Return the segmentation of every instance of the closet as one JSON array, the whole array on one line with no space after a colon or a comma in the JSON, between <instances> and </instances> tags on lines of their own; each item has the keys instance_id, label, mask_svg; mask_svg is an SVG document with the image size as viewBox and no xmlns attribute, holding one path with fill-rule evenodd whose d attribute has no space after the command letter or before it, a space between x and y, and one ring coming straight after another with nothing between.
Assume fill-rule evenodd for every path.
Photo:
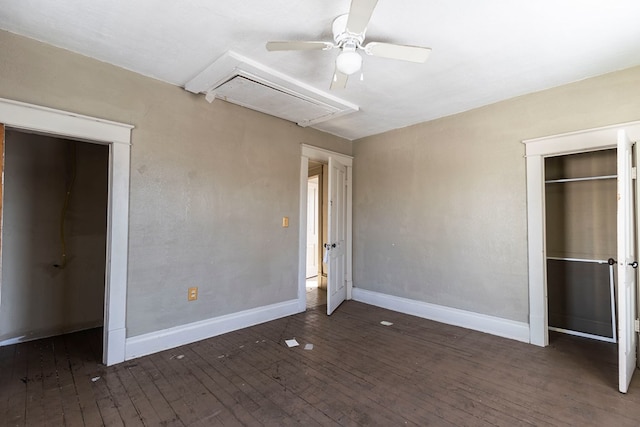
<instances>
[{"instance_id":1,"label":"closet","mask_svg":"<svg viewBox=\"0 0 640 427\"><path fill-rule=\"evenodd\" d=\"M612 342L616 342L615 291L613 272L607 260L616 257L617 236L616 231L617 211L616 149L597 151L545 158L546 263L547 267L548 325L550 330Z\"/></svg>"}]
</instances>

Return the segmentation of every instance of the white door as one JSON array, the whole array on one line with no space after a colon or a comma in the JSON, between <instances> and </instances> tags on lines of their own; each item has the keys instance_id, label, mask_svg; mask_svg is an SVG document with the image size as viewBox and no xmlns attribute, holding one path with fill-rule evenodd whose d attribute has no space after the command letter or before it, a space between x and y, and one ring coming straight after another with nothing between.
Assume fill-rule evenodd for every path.
<instances>
[{"instance_id":1,"label":"white door","mask_svg":"<svg viewBox=\"0 0 640 427\"><path fill-rule=\"evenodd\" d=\"M634 322L636 315L635 299L636 273L633 266L635 260L634 198L632 172L632 144L624 130L619 130L617 145L618 171L618 211L617 220L618 242L618 311L619 315L618 324L619 386L620 392L626 393L636 366L636 334L634 330Z\"/></svg>"},{"instance_id":2,"label":"white door","mask_svg":"<svg viewBox=\"0 0 640 427\"><path fill-rule=\"evenodd\" d=\"M347 233L346 220L346 194L346 187L347 167L331 156L329 160L328 195L329 204L328 213L328 240L325 244L326 257L328 269L327 294L327 314L329 315L347 298L346 271L346 237Z\"/></svg>"},{"instance_id":3,"label":"white door","mask_svg":"<svg viewBox=\"0 0 640 427\"><path fill-rule=\"evenodd\" d=\"M314 277L318 275L318 263L319 253L318 251L319 233L318 203L319 199L318 194L319 183L318 176L309 178L307 192L307 251L306 274L306 278Z\"/></svg>"}]
</instances>

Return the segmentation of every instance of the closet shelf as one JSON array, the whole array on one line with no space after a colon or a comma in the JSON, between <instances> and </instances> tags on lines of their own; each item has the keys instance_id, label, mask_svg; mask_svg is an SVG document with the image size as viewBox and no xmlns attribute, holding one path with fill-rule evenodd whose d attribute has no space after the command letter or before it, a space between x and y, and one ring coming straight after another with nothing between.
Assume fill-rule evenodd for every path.
<instances>
[{"instance_id":1,"label":"closet shelf","mask_svg":"<svg viewBox=\"0 0 640 427\"><path fill-rule=\"evenodd\" d=\"M571 182L588 181L601 180L612 179L616 179L618 175L605 175L601 176L586 177L576 178L570 178L550 180L546 180L545 183L549 184L550 183L564 183Z\"/></svg>"}]
</instances>

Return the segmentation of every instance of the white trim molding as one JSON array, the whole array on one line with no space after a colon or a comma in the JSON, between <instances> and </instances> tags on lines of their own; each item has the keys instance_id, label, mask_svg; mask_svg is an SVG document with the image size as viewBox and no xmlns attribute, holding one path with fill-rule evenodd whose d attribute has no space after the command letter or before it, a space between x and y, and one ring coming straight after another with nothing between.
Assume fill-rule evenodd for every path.
<instances>
[{"instance_id":1,"label":"white trim molding","mask_svg":"<svg viewBox=\"0 0 640 427\"><path fill-rule=\"evenodd\" d=\"M640 121L632 122L534 139L524 140L526 163L527 213L528 233L529 301L530 343L541 346L547 346L549 342L548 328L546 264L545 183L544 163L546 157L556 156L591 151L615 148L617 143L617 133L618 129L624 129L631 140L636 141L640 140Z\"/></svg>"},{"instance_id":2,"label":"white trim molding","mask_svg":"<svg viewBox=\"0 0 640 427\"><path fill-rule=\"evenodd\" d=\"M381 293L354 287L352 291L353 300L380 307L405 314L412 315L446 324L457 326L523 342L529 343L529 326L525 323L448 307Z\"/></svg>"},{"instance_id":3,"label":"white trim molding","mask_svg":"<svg viewBox=\"0 0 640 427\"><path fill-rule=\"evenodd\" d=\"M16 101L0 98L0 123L5 124L7 128L108 145L110 150L107 244L107 253L105 277L105 302L103 352L103 363L111 365L124 361L126 332L126 307L128 256L130 154L131 132L134 126Z\"/></svg>"},{"instance_id":4,"label":"white trim molding","mask_svg":"<svg viewBox=\"0 0 640 427\"><path fill-rule=\"evenodd\" d=\"M262 323L274 320L298 313L298 299L287 301L234 313L222 316L132 337L126 339L126 360L132 359L177 347Z\"/></svg>"},{"instance_id":5,"label":"white trim molding","mask_svg":"<svg viewBox=\"0 0 640 427\"><path fill-rule=\"evenodd\" d=\"M132 125L86 116L79 114L26 103L7 99L0 98L0 121L12 128L61 136L68 138L76 138L88 140L94 142L130 144Z\"/></svg>"}]
</instances>

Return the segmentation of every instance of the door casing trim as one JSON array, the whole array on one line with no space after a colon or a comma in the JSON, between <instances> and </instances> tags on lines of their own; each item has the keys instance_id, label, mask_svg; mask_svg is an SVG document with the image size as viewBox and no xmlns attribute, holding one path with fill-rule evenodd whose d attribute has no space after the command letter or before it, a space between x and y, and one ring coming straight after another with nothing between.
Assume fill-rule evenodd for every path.
<instances>
[{"instance_id":1,"label":"door casing trim","mask_svg":"<svg viewBox=\"0 0 640 427\"><path fill-rule=\"evenodd\" d=\"M527 202L528 248L529 315L529 343L541 346L549 345L548 324L546 267L545 218L545 192L544 159L547 157L614 148L616 148L618 129L624 129L633 141L640 141L640 121L626 123L522 141L525 145Z\"/></svg>"},{"instance_id":2,"label":"door casing trim","mask_svg":"<svg viewBox=\"0 0 640 427\"><path fill-rule=\"evenodd\" d=\"M128 251L130 156L131 132L134 126L56 109L0 98L0 122L5 124L6 128L55 136L92 143L109 145L109 172L107 242L105 280L105 300L103 350L103 363L108 366L125 361L126 327L126 310Z\"/></svg>"},{"instance_id":3,"label":"door casing trim","mask_svg":"<svg viewBox=\"0 0 640 427\"><path fill-rule=\"evenodd\" d=\"M339 153L305 144L301 144L300 188L299 227L299 255L298 278L298 311L303 313L306 309L306 229L307 207L307 190L308 168L310 160L324 163L328 163L330 157L334 158L347 167L347 195L346 218L346 273L347 299L351 299L353 285L352 274L352 177L353 157Z\"/></svg>"}]
</instances>

